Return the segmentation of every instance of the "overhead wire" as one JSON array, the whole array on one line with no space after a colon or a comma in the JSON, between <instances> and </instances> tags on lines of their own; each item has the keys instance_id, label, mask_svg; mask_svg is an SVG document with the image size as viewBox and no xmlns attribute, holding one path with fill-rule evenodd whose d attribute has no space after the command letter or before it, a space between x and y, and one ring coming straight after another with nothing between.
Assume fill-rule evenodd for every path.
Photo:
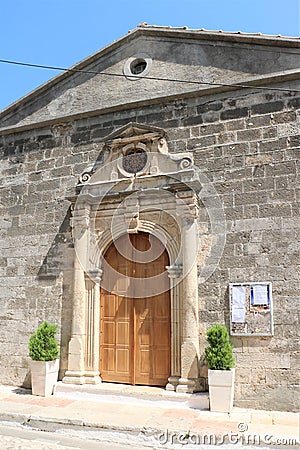
<instances>
[{"instance_id":1,"label":"overhead wire","mask_svg":"<svg viewBox=\"0 0 300 450\"><path fill-rule=\"evenodd\" d=\"M280 88L265 86L259 86L248 84L240 84L214 83L206 81L188 80L184 79L168 78L155 77L149 76L145 76L130 74L130 78L142 79L158 81L174 82L179 83L201 85L206 85L218 87L225 87L246 89L271 90L275 91L294 92L298 92L300 93L299 89ZM0 59L0 63L16 65L28 67L39 68L44 69L61 71L75 73L82 73L96 75L111 76L116 77L127 78L127 75L123 74L119 74L107 72L72 68L66 68L55 66L27 63L16 61L10 60Z\"/></svg>"}]
</instances>

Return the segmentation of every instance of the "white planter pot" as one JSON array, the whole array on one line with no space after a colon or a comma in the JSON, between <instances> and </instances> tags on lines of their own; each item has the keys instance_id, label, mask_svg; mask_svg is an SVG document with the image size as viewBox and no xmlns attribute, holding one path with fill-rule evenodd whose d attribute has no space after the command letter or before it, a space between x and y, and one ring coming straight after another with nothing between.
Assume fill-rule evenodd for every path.
<instances>
[{"instance_id":1,"label":"white planter pot","mask_svg":"<svg viewBox=\"0 0 300 450\"><path fill-rule=\"evenodd\" d=\"M46 397L52 395L54 387L58 379L59 363L59 359L52 361L31 361L31 375L32 395L37 395Z\"/></svg>"},{"instance_id":2,"label":"white planter pot","mask_svg":"<svg viewBox=\"0 0 300 450\"><path fill-rule=\"evenodd\" d=\"M208 372L209 396L210 402L210 410L216 412L225 412L230 413L233 407L234 390L235 368L228 370L213 370L209 369Z\"/></svg>"}]
</instances>

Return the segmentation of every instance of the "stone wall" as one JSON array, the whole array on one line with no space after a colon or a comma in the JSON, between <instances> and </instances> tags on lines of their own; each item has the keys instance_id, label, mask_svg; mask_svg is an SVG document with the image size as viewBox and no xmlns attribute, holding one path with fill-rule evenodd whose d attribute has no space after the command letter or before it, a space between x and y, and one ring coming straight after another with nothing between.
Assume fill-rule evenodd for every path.
<instances>
[{"instance_id":1,"label":"stone wall","mask_svg":"<svg viewBox=\"0 0 300 450\"><path fill-rule=\"evenodd\" d=\"M229 94L217 94L211 97L193 98L147 107L112 113L66 123L59 123L43 128L2 136L0 142L1 165L0 234L1 311L0 322L0 347L1 383L29 386L29 379L27 342L30 335L44 319L59 324L62 354L61 363L61 376L66 368L67 345L70 333L73 254L71 232L69 224L70 211L66 193L68 188L74 188L81 173L88 165L101 164L103 140L110 132L131 121L165 128L170 150L174 152L193 151L195 162L212 183L222 202L226 218L226 244L219 263L210 278L199 284L200 316L200 346L203 354L206 329L215 322L229 324L228 283L233 282L256 281L272 281L273 288L275 337L255 338L232 338L236 359L236 405L278 409L297 410L295 390L299 379L299 349L297 313L299 300L299 202L297 183L300 137L300 99L287 92L273 91L252 92L245 90ZM200 210L201 250L199 262L200 267L212 236L203 205ZM205 385L206 371L202 366L201 373L203 387Z\"/></svg>"}]
</instances>

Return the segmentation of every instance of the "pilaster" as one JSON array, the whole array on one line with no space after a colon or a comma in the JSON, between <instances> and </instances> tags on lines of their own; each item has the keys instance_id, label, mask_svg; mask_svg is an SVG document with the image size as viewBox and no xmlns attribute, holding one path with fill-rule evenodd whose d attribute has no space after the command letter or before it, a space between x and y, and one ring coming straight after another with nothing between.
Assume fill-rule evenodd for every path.
<instances>
[{"instance_id":1,"label":"pilaster","mask_svg":"<svg viewBox=\"0 0 300 450\"><path fill-rule=\"evenodd\" d=\"M88 260L89 240L90 212L90 206L87 204L82 204L78 203L72 212L71 224L74 242L75 251L74 268L74 284L72 325L71 338L69 343L68 358L68 368L62 381L65 383L76 384L85 384L85 358L86 336L86 293L85 272L84 270L87 265Z\"/></svg>"},{"instance_id":2,"label":"pilaster","mask_svg":"<svg viewBox=\"0 0 300 450\"><path fill-rule=\"evenodd\" d=\"M181 356L181 314L182 284L180 280L182 276L182 264L167 266L168 275L170 279L171 307L171 373L166 386L166 390L171 391L176 391L176 388L179 383L180 376Z\"/></svg>"},{"instance_id":3,"label":"pilaster","mask_svg":"<svg viewBox=\"0 0 300 450\"><path fill-rule=\"evenodd\" d=\"M182 308L182 332L181 355L181 376L176 391L179 392L191 393L199 390L199 330L198 307L198 290L197 267L197 254L198 236L196 220L197 216L197 204L194 192L186 192L181 195L181 202L185 202L180 204L180 214L182 222L183 271L183 285Z\"/></svg>"},{"instance_id":4,"label":"pilaster","mask_svg":"<svg viewBox=\"0 0 300 450\"><path fill-rule=\"evenodd\" d=\"M97 384L101 382L99 367L99 355L100 345L99 341L100 331L100 323L99 319L100 315L100 286L102 275L102 269L91 269L87 275L86 273L86 337L85 360L85 384Z\"/></svg>"}]
</instances>

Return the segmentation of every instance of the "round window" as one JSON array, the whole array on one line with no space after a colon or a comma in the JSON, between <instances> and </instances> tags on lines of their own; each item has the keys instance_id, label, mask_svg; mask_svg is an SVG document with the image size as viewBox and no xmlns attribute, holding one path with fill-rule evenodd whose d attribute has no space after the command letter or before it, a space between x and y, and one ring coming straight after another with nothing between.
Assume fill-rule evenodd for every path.
<instances>
[{"instance_id":1,"label":"round window","mask_svg":"<svg viewBox=\"0 0 300 450\"><path fill-rule=\"evenodd\" d=\"M123 160L123 169L128 173L136 174L137 173L143 170L146 165L147 161L147 152L141 149L136 148L130 150L124 155Z\"/></svg>"},{"instance_id":2,"label":"round window","mask_svg":"<svg viewBox=\"0 0 300 450\"><path fill-rule=\"evenodd\" d=\"M147 67L147 63L145 59L137 59L133 61L130 66L131 73L135 75L140 74L141 74L145 71Z\"/></svg>"},{"instance_id":3,"label":"round window","mask_svg":"<svg viewBox=\"0 0 300 450\"><path fill-rule=\"evenodd\" d=\"M146 54L142 53L133 56L126 61L124 65L123 72L127 79L134 81L138 80L142 78L148 74L151 68L152 60L150 56Z\"/></svg>"}]
</instances>

